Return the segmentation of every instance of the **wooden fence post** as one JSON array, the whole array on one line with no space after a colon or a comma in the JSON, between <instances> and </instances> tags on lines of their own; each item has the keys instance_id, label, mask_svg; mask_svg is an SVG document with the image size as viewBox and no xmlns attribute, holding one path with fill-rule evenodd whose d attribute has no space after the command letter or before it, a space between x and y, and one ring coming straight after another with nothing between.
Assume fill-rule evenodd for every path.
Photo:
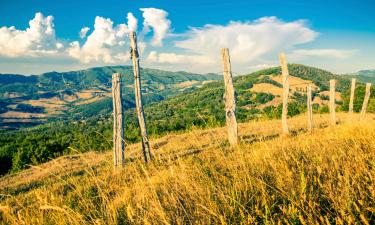
<instances>
[{"instance_id":1,"label":"wooden fence post","mask_svg":"<svg viewBox=\"0 0 375 225\"><path fill-rule=\"evenodd\" d=\"M231 67L230 61L229 50L228 48L224 48L221 50L224 72L223 70L224 79L225 91L224 96L226 116L226 124L228 132L228 137L230 145L233 147L237 146L238 140L238 127L235 114L236 112L236 102L235 91L233 85Z\"/></svg>"},{"instance_id":2,"label":"wooden fence post","mask_svg":"<svg viewBox=\"0 0 375 225\"><path fill-rule=\"evenodd\" d=\"M330 112L331 124L334 125L336 124L336 120L335 105L335 81L336 80L332 79L330 81L330 108L329 106Z\"/></svg>"},{"instance_id":3,"label":"wooden fence post","mask_svg":"<svg viewBox=\"0 0 375 225\"><path fill-rule=\"evenodd\" d=\"M351 92L350 96L349 109L349 114L352 115L353 113L354 96L355 92L356 80L354 77L351 82Z\"/></svg>"},{"instance_id":4,"label":"wooden fence post","mask_svg":"<svg viewBox=\"0 0 375 225\"><path fill-rule=\"evenodd\" d=\"M113 107L113 119L114 117L113 125L113 139L114 167L120 166L124 166L124 149L125 145L124 140L124 132L123 127L124 129L123 116L123 110L121 97L122 97L121 85L120 74L116 73L112 75L112 85Z\"/></svg>"},{"instance_id":5,"label":"wooden fence post","mask_svg":"<svg viewBox=\"0 0 375 225\"><path fill-rule=\"evenodd\" d=\"M312 105L312 85L310 84L308 84L307 89L307 107L308 115L307 113L308 117L308 131L311 132L313 128L313 122Z\"/></svg>"},{"instance_id":6,"label":"wooden fence post","mask_svg":"<svg viewBox=\"0 0 375 225\"><path fill-rule=\"evenodd\" d=\"M360 115L360 120L363 120L365 116L367 108L368 102L370 97L371 91L371 83L366 83L366 87L364 100L362 106L361 114Z\"/></svg>"},{"instance_id":7,"label":"wooden fence post","mask_svg":"<svg viewBox=\"0 0 375 225\"><path fill-rule=\"evenodd\" d=\"M282 117L282 130L284 135L288 135L289 133L288 125L287 122L288 106L289 86L288 76L289 76L288 66L286 60L285 54L284 53L280 53L279 57L282 71L283 89L283 94L282 98L283 98Z\"/></svg>"},{"instance_id":8,"label":"wooden fence post","mask_svg":"<svg viewBox=\"0 0 375 225\"><path fill-rule=\"evenodd\" d=\"M150 161L152 157L148 136L146 122L143 109L142 102L141 86L140 77L139 60L139 56L137 46L137 40L136 33L131 31L130 35L131 57L133 64L134 81L135 95L136 107L139 125L141 133L142 139L142 147L144 156L144 160L147 162L149 157Z\"/></svg>"}]
</instances>

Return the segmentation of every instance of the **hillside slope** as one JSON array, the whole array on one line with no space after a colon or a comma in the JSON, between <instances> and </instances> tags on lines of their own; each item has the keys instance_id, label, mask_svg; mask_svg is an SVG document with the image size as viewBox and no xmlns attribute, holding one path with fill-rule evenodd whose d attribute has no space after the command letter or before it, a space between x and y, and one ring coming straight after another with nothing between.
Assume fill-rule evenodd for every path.
<instances>
[{"instance_id":1,"label":"hillside slope","mask_svg":"<svg viewBox=\"0 0 375 225\"><path fill-rule=\"evenodd\" d=\"M0 128L16 128L22 126L31 126L45 121L52 118L61 119L79 119L96 115L105 115L110 111L111 103L111 77L113 73L119 73L123 75L123 91L125 99L125 107L130 108L134 106L133 93L133 77L132 67L128 66L107 66L78 71L64 72L63 73L53 72L46 73L36 76L28 76L5 74L0 74ZM145 68L147 69L141 69L142 77L142 85L145 103L159 101L212 81L220 80L222 76L211 74L204 75L181 72L171 72Z\"/></svg>"},{"instance_id":2,"label":"hillside slope","mask_svg":"<svg viewBox=\"0 0 375 225\"><path fill-rule=\"evenodd\" d=\"M375 221L375 201L374 182L375 148L374 115L368 115L365 121L359 124L357 115L353 118L349 118L344 114L337 114L341 122L336 127L327 127L329 120L328 115L316 115L313 120L318 128L311 134L305 132L306 122L305 115L292 118L289 122L294 135L290 137L278 137L280 131L280 120L240 124L239 131L242 140L238 149L233 150L229 149L224 128L197 130L184 134L171 134L161 138L152 140L155 161L145 166L141 159L140 144L127 146L126 156L128 160L124 169L114 172L112 166L111 153L89 153L63 157L16 174L0 178L0 219L6 223L23 224L41 223L58 224L125 224L129 223L144 224L158 223L187 224L193 223L214 224L286 223L303 224L341 223L345 222L371 224Z\"/></svg>"},{"instance_id":3,"label":"hillside slope","mask_svg":"<svg viewBox=\"0 0 375 225\"><path fill-rule=\"evenodd\" d=\"M112 134L111 99L85 105L71 116L73 118L77 117L78 121L59 121L28 129L23 129L16 131L0 132L0 174L17 171L26 168L30 165L37 165L62 155L93 150L102 151L111 148L112 142ZM147 125L150 136L155 137L171 132L187 130L195 128L215 127L224 125L225 121L223 94L223 85L221 81L208 83L193 91L189 91L156 103L147 104L144 108L147 121ZM237 118L239 122L247 122L251 120L259 120L280 118L281 112L281 82L280 69L276 67L246 75L235 77L234 83L237 94ZM314 113L323 113L328 112L328 95L327 91L329 80L333 78L338 80L337 103L337 111L348 110L350 80L316 68L292 64L289 65L290 73L291 92L290 103L288 107L288 113L290 117L303 113L306 109L306 85L312 82L314 87L313 98L313 107ZM138 142L140 138L135 109L130 109L125 112L125 142L130 143ZM364 94L364 87L362 83L357 85L354 111L358 112L360 110ZM369 113L375 111L375 89L373 89L368 109ZM98 109L105 109L107 113L98 113ZM129 100L125 99L124 104L128 104Z\"/></svg>"}]
</instances>

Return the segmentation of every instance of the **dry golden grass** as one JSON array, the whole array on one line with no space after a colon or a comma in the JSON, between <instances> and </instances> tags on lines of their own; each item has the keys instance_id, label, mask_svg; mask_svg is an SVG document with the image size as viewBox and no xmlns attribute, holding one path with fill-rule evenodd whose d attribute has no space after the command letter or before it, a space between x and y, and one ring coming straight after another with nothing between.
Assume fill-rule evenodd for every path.
<instances>
[{"instance_id":1,"label":"dry golden grass","mask_svg":"<svg viewBox=\"0 0 375 225\"><path fill-rule=\"evenodd\" d=\"M95 96L91 98L85 99L81 101L75 102L75 105L80 105L92 103L103 99L106 97L110 97L111 95L111 93L102 93L99 95Z\"/></svg>"},{"instance_id":2,"label":"dry golden grass","mask_svg":"<svg viewBox=\"0 0 375 225\"><path fill-rule=\"evenodd\" d=\"M36 118L44 118L48 116L46 114L36 113L16 112L18 111L7 111L7 112L0 114L0 118L17 118L21 119Z\"/></svg>"},{"instance_id":3,"label":"dry golden grass","mask_svg":"<svg viewBox=\"0 0 375 225\"><path fill-rule=\"evenodd\" d=\"M175 84L174 86L178 88L183 88L190 87L195 84L199 82L195 80L191 80L193 81L186 81Z\"/></svg>"},{"instance_id":4,"label":"dry golden grass","mask_svg":"<svg viewBox=\"0 0 375 225\"><path fill-rule=\"evenodd\" d=\"M335 94L335 100L340 101L342 101L342 98L341 93L336 91ZM329 96L330 94L330 92L328 91L323 91L318 93L320 94L318 95Z\"/></svg>"},{"instance_id":5,"label":"dry golden grass","mask_svg":"<svg viewBox=\"0 0 375 225\"><path fill-rule=\"evenodd\" d=\"M26 100L21 102L21 103L28 104L34 106L42 107L46 110L48 114L52 114L53 115L58 114L67 107L65 105L66 103L59 98L57 97L53 97L55 98L43 98L36 100Z\"/></svg>"},{"instance_id":6,"label":"dry golden grass","mask_svg":"<svg viewBox=\"0 0 375 225\"><path fill-rule=\"evenodd\" d=\"M290 85L290 89L293 91L298 91L301 89L305 91L306 91L307 85L307 83L311 83L312 85L312 90L318 90L319 88L310 80L306 80L298 77L292 76L291 75L287 77ZM282 76L280 75L276 76L270 76L271 79L281 84L282 84Z\"/></svg>"},{"instance_id":7,"label":"dry golden grass","mask_svg":"<svg viewBox=\"0 0 375 225\"><path fill-rule=\"evenodd\" d=\"M314 121L317 127L311 134L305 131L306 120L304 115L289 120L293 135L289 137L279 137L280 130L280 121L252 122L240 125L241 145L236 149L230 149L225 139L226 135L224 128L201 130L194 130L185 134L173 134L151 141L154 145L155 160L146 166L140 159L139 144L128 146L127 155L130 159L122 170L113 171L111 153L89 153L61 158L40 166L38 171L34 168L0 179L1 198L0 203L0 222L11 224L192 224L250 224L254 223L281 224L360 224L374 224L375 218L375 144L374 115L369 115L362 123L358 122L357 116L350 118L343 114L338 114L340 122L336 127L328 126L328 115L316 115Z\"/></svg>"},{"instance_id":8,"label":"dry golden grass","mask_svg":"<svg viewBox=\"0 0 375 225\"><path fill-rule=\"evenodd\" d=\"M280 96L282 95L283 89L272 84L268 83L257 83L256 85L255 83L251 89L251 91L256 92L268 93L278 96L276 95Z\"/></svg>"},{"instance_id":9,"label":"dry golden grass","mask_svg":"<svg viewBox=\"0 0 375 225\"><path fill-rule=\"evenodd\" d=\"M77 98L86 99L93 97L93 91L89 90L85 90L83 91L74 93L79 97Z\"/></svg>"}]
</instances>

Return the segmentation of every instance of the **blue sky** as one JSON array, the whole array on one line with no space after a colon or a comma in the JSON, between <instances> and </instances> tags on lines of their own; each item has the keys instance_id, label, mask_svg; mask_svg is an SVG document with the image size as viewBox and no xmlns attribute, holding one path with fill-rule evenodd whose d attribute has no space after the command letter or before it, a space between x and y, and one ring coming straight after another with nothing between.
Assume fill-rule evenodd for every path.
<instances>
[{"instance_id":1,"label":"blue sky","mask_svg":"<svg viewBox=\"0 0 375 225\"><path fill-rule=\"evenodd\" d=\"M295 0L283 1L268 0L244 1L223 1L219 0L197 1L158 0L86 1L71 0L57 1L37 0L39 1L0 0L0 73L36 74L48 71L67 71L105 65L129 65L127 33L132 30L138 31L141 50L141 64L144 66L169 70L183 70L203 73L221 71L219 53L220 47L230 47L234 72L243 73L278 64L277 54L281 51L285 52L290 62L306 64L323 68L337 73L354 72L358 70L375 68L375 2L367 0L350 1L346 0L337 1L299 1Z\"/></svg>"}]
</instances>

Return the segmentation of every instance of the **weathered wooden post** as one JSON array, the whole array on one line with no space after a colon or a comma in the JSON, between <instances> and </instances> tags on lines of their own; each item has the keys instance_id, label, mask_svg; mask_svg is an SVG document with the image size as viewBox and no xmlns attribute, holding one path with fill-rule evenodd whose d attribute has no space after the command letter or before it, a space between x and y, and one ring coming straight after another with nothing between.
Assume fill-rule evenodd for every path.
<instances>
[{"instance_id":1,"label":"weathered wooden post","mask_svg":"<svg viewBox=\"0 0 375 225\"><path fill-rule=\"evenodd\" d=\"M287 123L288 105L289 87L290 89L289 84L288 78L289 74L288 67L285 55L284 53L280 53L279 57L282 71L283 89L283 94L282 98L283 98L282 117L282 130L284 135L288 135L289 133L288 125Z\"/></svg>"},{"instance_id":2,"label":"weathered wooden post","mask_svg":"<svg viewBox=\"0 0 375 225\"><path fill-rule=\"evenodd\" d=\"M364 100L362 106L360 117L360 120L363 120L365 116L367 108L368 102L370 97L371 89L371 83L366 83L366 87Z\"/></svg>"},{"instance_id":3,"label":"weathered wooden post","mask_svg":"<svg viewBox=\"0 0 375 225\"><path fill-rule=\"evenodd\" d=\"M224 79L225 91L224 96L226 116L226 124L228 132L228 137L230 145L233 147L237 146L238 140L238 127L235 114L236 112L236 102L235 91L233 86L231 66L230 62L229 49L224 47L221 51L224 71L223 70Z\"/></svg>"},{"instance_id":4,"label":"weathered wooden post","mask_svg":"<svg viewBox=\"0 0 375 225\"><path fill-rule=\"evenodd\" d=\"M113 107L113 119L114 117L113 126L113 139L114 167L121 166L125 165L124 164L124 149L125 145L124 140L124 134L123 127L124 129L123 114L123 110L121 97L122 97L120 73L116 73L112 75L112 85Z\"/></svg>"},{"instance_id":5,"label":"weathered wooden post","mask_svg":"<svg viewBox=\"0 0 375 225\"><path fill-rule=\"evenodd\" d=\"M312 105L312 85L310 84L308 84L307 89L307 109L308 115L307 113L308 119L308 131L311 132L313 128L313 122Z\"/></svg>"},{"instance_id":6,"label":"weathered wooden post","mask_svg":"<svg viewBox=\"0 0 375 225\"><path fill-rule=\"evenodd\" d=\"M329 106L330 112L331 124L334 125L336 124L336 120L335 105L335 81L336 80L332 79L330 81L330 108Z\"/></svg>"},{"instance_id":7,"label":"weathered wooden post","mask_svg":"<svg viewBox=\"0 0 375 225\"><path fill-rule=\"evenodd\" d=\"M140 79L139 58L137 46L137 40L136 33L131 31L130 35L131 57L133 64L134 81L135 95L136 107L138 118L139 125L141 133L142 139L142 147L145 161L151 160L152 156L149 142L146 124L142 103L141 84Z\"/></svg>"},{"instance_id":8,"label":"weathered wooden post","mask_svg":"<svg viewBox=\"0 0 375 225\"><path fill-rule=\"evenodd\" d=\"M349 109L349 114L352 115L353 113L354 96L355 92L356 80L354 77L351 82L351 92L350 96Z\"/></svg>"}]
</instances>

